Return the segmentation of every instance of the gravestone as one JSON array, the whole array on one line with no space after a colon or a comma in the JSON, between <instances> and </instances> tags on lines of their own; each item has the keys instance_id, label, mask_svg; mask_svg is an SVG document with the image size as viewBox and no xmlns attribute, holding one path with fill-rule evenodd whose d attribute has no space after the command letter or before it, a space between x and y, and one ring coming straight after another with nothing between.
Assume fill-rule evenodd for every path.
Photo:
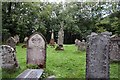
<instances>
[{"instance_id":1,"label":"gravestone","mask_svg":"<svg viewBox=\"0 0 120 80\"><path fill-rule=\"evenodd\" d=\"M82 43L79 39L78 41L78 45L76 46L78 46L78 50L81 51L87 50L86 49L86 44L85 40L82 40Z\"/></svg>"},{"instance_id":2,"label":"gravestone","mask_svg":"<svg viewBox=\"0 0 120 80\"><path fill-rule=\"evenodd\" d=\"M64 38L64 34L63 27L61 27L58 33L58 43L57 41L58 47L57 45L56 50L64 50L63 45Z\"/></svg>"},{"instance_id":3,"label":"gravestone","mask_svg":"<svg viewBox=\"0 0 120 80\"><path fill-rule=\"evenodd\" d=\"M16 42L16 45L19 41L19 36L17 35L15 35L14 38Z\"/></svg>"},{"instance_id":4,"label":"gravestone","mask_svg":"<svg viewBox=\"0 0 120 80\"><path fill-rule=\"evenodd\" d=\"M76 39L75 40L75 46L78 46L78 41L80 40Z\"/></svg>"},{"instance_id":5,"label":"gravestone","mask_svg":"<svg viewBox=\"0 0 120 80\"><path fill-rule=\"evenodd\" d=\"M86 79L88 80L96 79L100 78L98 79L103 79L108 80L109 78L109 56L110 48L109 50L110 44L110 33L106 32L104 32L100 34L96 34L94 33L93 35L93 33L87 37L87 44L86 59Z\"/></svg>"},{"instance_id":6,"label":"gravestone","mask_svg":"<svg viewBox=\"0 0 120 80\"><path fill-rule=\"evenodd\" d=\"M26 78L26 79L31 80L39 80L39 79L41 76L44 70L42 69L28 69L26 70L19 75L17 76L16 80L21 80L22 78L22 80Z\"/></svg>"},{"instance_id":7,"label":"gravestone","mask_svg":"<svg viewBox=\"0 0 120 80\"><path fill-rule=\"evenodd\" d=\"M50 44L49 42L50 46L56 47L55 46L54 37L54 33L52 29L51 35Z\"/></svg>"},{"instance_id":8,"label":"gravestone","mask_svg":"<svg viewBox=\"0 0 120 80\"><path fill-rule=\"evenodd\" d=\"M111 38L111 42L110 51L110 60L113 61L120 61L120 37L116 36L115 36Z\"/></svg>"},{"instance_id":9,"label":"gravestone","mask_svg":"<svg viewBox=\"0 0 120 80\"><path fill-rule=\"evenodd\" d=\"M82 50L81 49L81 42L82 41L78 40L77 45L78 51Z\"/></svg>"},{"instance_id":10,"label":"gravestone","mask_svg":"<svg viewBox=\"0 0 120 80\"><path fill-rule=\"evenodd\" d=\"M23 43L22 48L26 48L27 47L28 37L25 37L24 40L24 45Z\"/></svg>"},{"instance_id":11,"label":"gravestone","mask_svg":"<svg viewBox=\"0 0 120 80\"><path fill-rule=\"evenodd\" d=\"M8 45L1 45L0 48L0 54L2 58L2 68L11 69L18 68L19 67L16 57L15 50L11 47Z\"/></svg>"},{"instance_id":12,"label":"gravestone","mask_svg":"<svg viewBox=\"0 0 120 80\"><path fill-rule=\"evenodd\" d=\"M15 52L16 50L16 42L14 38L12 37L11 37L7 39L6 44L7 45L12 46L10 47L14 48Z\"/></svg>"},{"instance_id":13,"label":"gravestone","mask_svg":"<svg viewBox=\"0 0 120 80\"><path fill-rule=\"evenodd\" d=\"M81 45L80 43L81 47L81 51L87 50L86 49L86 44L85 40L82 40Z\"/></svg>"},{"instance_id":14,"label":"gravestone","mask_svg":"<svg viewBox=\"0 0 120 80\"><path fill-rule=\"evenodd\" d=\"M34 66L34 64L39 66L40 68L44 68L45 67L46 59L46 40L42 34L38 33L34 33L33 36L32 34L28 40L27 49L27 64L33 64Z\"/></svg>"}]
</instances>

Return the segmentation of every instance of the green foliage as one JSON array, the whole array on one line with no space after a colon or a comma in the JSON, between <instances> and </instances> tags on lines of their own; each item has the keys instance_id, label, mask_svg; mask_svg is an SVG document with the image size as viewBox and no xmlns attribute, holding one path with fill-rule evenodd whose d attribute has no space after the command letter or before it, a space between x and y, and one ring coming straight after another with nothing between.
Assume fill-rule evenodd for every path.
<instances>
[{"instance_id":1,"label":"green foliage","mask_svg":"<svg viewBox=\"0 0 120 80\"><path fill-rule=\"evenodd\" d=\"M20 35L20 41L23 42L24 37L27 36L31 35L33 32L37 31L42 33L47 39L47 41L49 41L50 35L49 35L51 30L53 29L56 35L62 25L64 27L65 35L65 43L73 43L76 38L86 39L87 35L91 33L92 32L97 32L110 31L114 33L112 34L119 34L120 32L120 12L119 7L120 7L119 3L105 2L85 2L81 3L77 2L63 3L65 4L59 3L60 4L45 2L47 3L43 2L3 2L2 5L2 17L3 29L8 29L7 30L7 33L11 34L11 36L15 36L13 35L18 34ZM69 40L66 36L70 37L70 39ZM57 37L54 38L57 39ZM108 16L107 18L105 17ZM3 31L4 34L4 30Z\"/></svg>"}]
</instances>

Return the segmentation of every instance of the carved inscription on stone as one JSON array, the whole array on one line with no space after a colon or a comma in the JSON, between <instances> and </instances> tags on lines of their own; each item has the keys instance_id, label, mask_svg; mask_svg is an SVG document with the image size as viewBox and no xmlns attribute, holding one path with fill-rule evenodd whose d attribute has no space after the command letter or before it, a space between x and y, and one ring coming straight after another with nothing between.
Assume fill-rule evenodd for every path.
<instances>
[{"instance_id":1,"label":"carved inscription on stone","mask_svg":"<svg viewBox=\"0 0 120 80\"><path fill-rule=\"evenodd\" d=\"M86 77L87 79L92 78L92 79L95 78L101 78L108 79L109 77L109 52L110 40L110 36L106 34L101 34L103 33L96 35L92 35L88 36L87 41L87 49L86 64Z\"/></svg>"},{"instance_id":2,"label":"carved inscription on stone","mask_svg":"<svg viewBox=\"0 0 120 80\"><path fill-rule=\"evenodd\" d=\"M41 37L43 36L37 33L36 33L34 34L29 38L27 48L27 63L30 64L35 64L43 66L45 65L45 61L46 51L46 43L43 37Z\"/></svg>"},{"instance_id":3,"label":"carved inscription on stone","mask_svg":"<svg viewBox=\"0 0 120 80\"><path fill-rule=\"evenodd\" d=\"M16 58L15 50L11 47L7 45L1 45L0 48L0 53L2 57L2 68L4 68L11 69L19 66Z\"/></svg>"}]
</instances>

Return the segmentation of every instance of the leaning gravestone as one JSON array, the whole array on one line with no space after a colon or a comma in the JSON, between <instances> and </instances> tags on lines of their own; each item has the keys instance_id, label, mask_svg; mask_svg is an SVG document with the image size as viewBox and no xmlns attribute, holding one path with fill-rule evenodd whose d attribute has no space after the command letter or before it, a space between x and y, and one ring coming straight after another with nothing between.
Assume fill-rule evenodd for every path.
<instances>
[{"instance_id":1,"label":"leaning gravestone","mask_svg":"<svg viewBox=\"0 0 120 80\"><path fill-rule=\"evenodd\" d=\"M7 39L6 44L7 45L12 46L10 47L14 48L15 52L16 50L16 40L12 37L11 37Z\"/></svg>"},{"instance_id":2,"label":"leaning gravestone","mask_svg":"<svg viewBox=\"0 0 120 80\"><path fill-rule=\"evenodd\" d=\"M13 69L19 67L16 57L15 50L11 47L7 45L1 45L0 48L0 54L2 58L2 68L11 69Z\"/></svg>"},{"instance_id":3,"label":"leaning gravestone","mask_svg":"<svg viewBox=\"0 0 120 80\"><path fill-rule=\"evenodd\" d=\"M28 38L27 51L27 64L30 64L37 65L41 68L44 68L45 67L46 59L46 41L42 34L38 33L34 33L36 34L31 35L29 39Z\"/></svg>"},{"instance_id":4,"label":"leaning gravestone","mask_svg":"<svg viewBox=\"0 0 120 80\"><path fill-rule=\"evenodd\" d=\"M86 62L86 79L99 79L97 78L104 79L109 79L109 53L110 41L110 37L111 33L107 32L104 32L100 34L93 33L87 37L87 47Z\"/></svg>"}]
</instances>

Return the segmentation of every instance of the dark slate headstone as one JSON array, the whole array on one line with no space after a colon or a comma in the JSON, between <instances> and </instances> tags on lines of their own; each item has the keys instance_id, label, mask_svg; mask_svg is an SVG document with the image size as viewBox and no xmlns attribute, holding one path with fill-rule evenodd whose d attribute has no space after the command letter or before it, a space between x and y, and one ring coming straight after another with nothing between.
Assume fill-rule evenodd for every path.
<instances>
[{"instance_id":1,"label":"dark slate headstone","mask_svg":"<svg viewBox=\"0 0 120 80\"><path fill-rule=\"evenodd\" d=\"M15 51L16 49L16 43L17 43L15 39L12 37L11 37L7 39L6 44L7 45L12 46L10 47L14 48Z\"/></svg>"},{"instance_id":2,"label":"dark slate headstone","mask_svg":"<svg viewBox=\"0 0 120 80\"><path fill-rule=\"evenodd\" d=\"M2 58L2 68L11 69L13 69L19 67L16 57L15 50L11 47L7 45L1 45L0 48L0 54Z\"/></svg>"},{"instance_id":3,"label":"dark slate headstone","mask_svg":"<svg viewBox=\"0 0 120 80\"><path fill-rule=\"evenodd\" d=\"M109 36L110 34L105 33L97 34L93 33L96 35L92 35L94 34L88 36L87 39L87 44L86 59L86 78L87 80L98 79L98 78L101 79L109 79L109 55L110 49L109 51L110 43L110 36Z\"/></svg>"},{"instance_id":4,"label":"dark slate headstone","mask_svg":"<svg viewBox=\"0 0 120 80\"><path fill-rule=\"evenodd\" d=\"M33 64L37 65L41 68L44 68L45 67L46 59L46 41L42 34L38 33L34 33L36 34L31 35L29 39L28 38L27 51L27 64Z\"/></svg>"}]
</instances>

